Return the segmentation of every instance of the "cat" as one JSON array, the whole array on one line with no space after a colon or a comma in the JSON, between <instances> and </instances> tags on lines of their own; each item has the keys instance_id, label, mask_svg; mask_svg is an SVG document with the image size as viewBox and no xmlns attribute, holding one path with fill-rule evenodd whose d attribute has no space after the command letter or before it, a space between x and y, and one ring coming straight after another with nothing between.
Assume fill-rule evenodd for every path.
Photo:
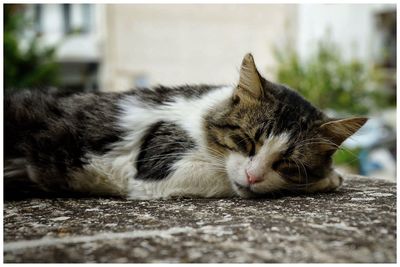
<instances>
[{"instance_id":1,"label":"cat","mask_svg":"<svg viewBox=\"0 0 400 267\"><path fill-rule=\"evenodd\" d=\"M335 190L342 184L343 178L332 168L332 156L344 140L353 134L366 122L368 118L357 117L345 119L330 118L290 88L266 80L258 72L252 54L245 54L240 68L239 81L236 86L219 86L203 85L172 87L139 88L126 92L100 92L71 94L43 93L29 90L5 95L5 167L4 174L5 196L25 190L23 185L51 193L75 192L88 195L100 195L117 196L133 199L152 199L176 197L198 197L211 198L234 197L250 198L263 196L283 190L306 192L322 192Z\"/></svg>"}]
</instances>

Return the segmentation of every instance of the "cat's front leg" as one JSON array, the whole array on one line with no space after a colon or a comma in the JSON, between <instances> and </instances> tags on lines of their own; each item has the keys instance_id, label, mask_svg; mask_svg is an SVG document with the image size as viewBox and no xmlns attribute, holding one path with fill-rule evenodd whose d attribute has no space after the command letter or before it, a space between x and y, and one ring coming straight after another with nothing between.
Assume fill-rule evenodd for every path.
<instances>
[{"instance_id":1,"label":"cat's front leg","mask_svg":"<svg viewBox=\"0 0 400 267\"><path fill-rule=\"evenodd\" d=\"M133 199L165 199L173 197L193 197L212 198L229 197L234 196L234 192L231 186L231 184L225 173L215 168L215 163L204 160L198 160L199 156L194 155L185 157L174 164L172 168L173 172L162 180L142 180L135 178L130 180L128 198Z\"/></svg>"}]
</instances>

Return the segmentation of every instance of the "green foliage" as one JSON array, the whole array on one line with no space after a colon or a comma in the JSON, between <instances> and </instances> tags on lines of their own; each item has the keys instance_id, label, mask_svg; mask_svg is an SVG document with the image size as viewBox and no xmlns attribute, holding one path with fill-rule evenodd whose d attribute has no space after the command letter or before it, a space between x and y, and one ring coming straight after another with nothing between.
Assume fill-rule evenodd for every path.
<instances>
[{"instance_id":1,"label":"green foliage","mask_svg":"<svg viewBox=\"0 0 400 267\"><path fill-rule=\"evenodd\" d=\"M285 84L299 91L308 100L320 108L325 109L331 109L340 113L361 114L365 114L374 109L378 109L385 106L393 105L393 97L387 94L382 90L381 75L378 70L368 69L366 65L357 60L345 61L341 55L340 51L336 45L327 38L325 41L319 42L317 50L306 59L302 61L294 49L288 48L281 50L276 50L275 54L278 62L277 75L278 82Z\"/></svg>"},{"instance_id":2,"label":"green foliage","mask_svg":"<svg viewBox=\"0 0 400 267\"><path fill-rule=\"evenodd\" d=\"M357 170L359 169L359 160L357 156L359 154L360 150L359 148L354 148L356 149L340 149L336 151L333 157L333 161L335 165L346 165L351 167Z\"/></svg>"},{"instance_id":3,"label":"green foliage","mask_svg":"<svg viewBox=\"0 0 400 267\"><path fill-rule=\"evenodd\" d=\"M23 50L20 44L23 32L33 26L23 17L22 10L23 6L19 5L4 4L4 39L3 43L4 47L4 86L8 89L14 89L30 87L31 88L45 86L58 85L58 65L55 60L55 47L41 47L39 44L39 37L37 36L27 39L28 46Z\"/></svg>"}]
</instances>

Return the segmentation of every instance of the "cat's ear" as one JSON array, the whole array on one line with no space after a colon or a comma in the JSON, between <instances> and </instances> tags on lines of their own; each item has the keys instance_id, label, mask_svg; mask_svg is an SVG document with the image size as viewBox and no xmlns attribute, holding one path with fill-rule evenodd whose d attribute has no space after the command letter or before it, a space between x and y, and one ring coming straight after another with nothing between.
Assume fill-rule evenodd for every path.
<instances>
[{"instance_id":1,"label":"cat's ear","mask_svg":"<svg viewBox=\"0 0 400 267\"><path fill-rule=\"evenodd\" d=\"M242 94L247 94L255 98L260 98L263 94L263 89L260 76L258 72L252 55L249 53L244 56L241 66L239 82L237 88L237 93Z\"/></svg>"},{"instance_id":2,"label":"cat's ear","mask_svg":"<svg viewBox=\"0 0 400 267\"><path fill-rule=\"evenodd\" d=\"M366 122L369 118L361 117L355 117L353 118L332 120L323 124L319 127L320 131L324 137L331 141L336 146L338 146L344 141L360 129Z\"/></svg>"}]
</instances>

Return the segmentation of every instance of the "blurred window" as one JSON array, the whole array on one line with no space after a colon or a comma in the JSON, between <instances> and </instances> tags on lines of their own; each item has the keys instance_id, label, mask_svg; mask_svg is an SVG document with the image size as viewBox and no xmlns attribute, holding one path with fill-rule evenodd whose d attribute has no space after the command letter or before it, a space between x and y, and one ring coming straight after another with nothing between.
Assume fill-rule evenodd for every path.
<instances>
[{"instance_id":1,"label":"blurred window","mask_svg":"<svg viewBox=\"0 0 400 267\"><path fill-rule=\"evenodd\" d=\"M381 12L376 15L376 19L382 44L382 48L381 57L379 62L382 67L389 68L396 68L396 10L390 10Z\"/></svg>"},{"instance_id":2,"label":"blurred window","mask_svg":"<svg viewBox=\"0 0 400 267\"><path fill-rule=\"evenodd\" d=\"M71 8L70 4L62 4L63 16L64 33L66 34L71 33L72 29L71 24Z\"/></svg>"},{"instance_id":3,"label":"blurred window","mask_svg":"<svg viewBox=\"0 0 400 267\"><path fill-rule=\"evenodd\" d=\"M43 12L42 5L40 4L36 4L34 7L34 19L35 31L38 33L42 33L43 31L42 18Z\"/></svg>"},{"instance_id":4,"label":"blurred window","mask_svg":"<svg viewBox=\"0 0 400 267\"><path fill-rule=\"evenodd\" d=\"M91 5L87 4L82 4L82 15L83 19L82 28L82 32L83 32L87 33L91 31L91 20L92 16Z\"/></svg>"}]
</instances>

